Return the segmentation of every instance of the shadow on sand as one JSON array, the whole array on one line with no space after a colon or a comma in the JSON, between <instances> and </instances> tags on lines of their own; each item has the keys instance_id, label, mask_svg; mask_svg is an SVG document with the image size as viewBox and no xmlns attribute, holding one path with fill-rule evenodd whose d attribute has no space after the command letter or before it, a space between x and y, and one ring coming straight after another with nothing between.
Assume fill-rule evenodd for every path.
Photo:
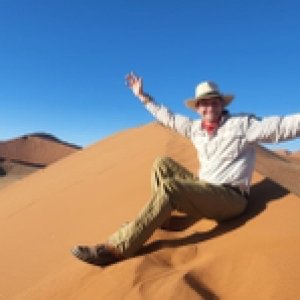
<instances>
[{"instance_id":1,"label":"shadow on sand","mask_svg":"<svg viewBox=\"0 0 300 300\"><path fill-rule=\"evenodd\" d=\"M197 232L183 238L166 240L158 240L151 242L143 247L139 252L138 255L142 255L156 251L163 248L171 248L183 246L190 244L195 244L221 235L233 230L241 226L261 213L266 209L269 202L279 200L290 192L289 191L267 178L251 187L251 194L246 212L242 215L233 219L219 223L218 225L208 232ZM176 231L183 230L198 221L187 216L175 216L170 224L170 231Z\"/></svg>"}]
</instances>

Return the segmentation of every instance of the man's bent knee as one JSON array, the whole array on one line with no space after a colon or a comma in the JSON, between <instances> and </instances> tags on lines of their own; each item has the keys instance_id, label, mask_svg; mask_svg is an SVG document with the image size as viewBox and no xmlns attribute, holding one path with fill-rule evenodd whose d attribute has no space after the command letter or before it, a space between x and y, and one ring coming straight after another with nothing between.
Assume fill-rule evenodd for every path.
<instances>
[{"instance_id":1,"label":"man's bent knee","mask_svg":"<svg viewBox=\"0 0 300 300\"><path fill-rule=\"evenodd\" d=\"M181 197L181 191L182 193L181 187L177 180L174 178L167 178L162 181L161 189L162 187L163 193L167 194L168 200L173 209L177 209L178 205L178 201L180 201Z\"/></svg>"},{"instance_id":2,"label":"man's bent knee","mask_svg":"<svg viewBox=\"0 0 300 300\"><path fill-rule=\"evenodd\" d=\"M163 157L157 157L154 162L153 164L153 168L151 169L155 170L162 167L166 165L171 161L173 160L171 158L166 156L161 156Z\"/></svg>"}]
</instances>

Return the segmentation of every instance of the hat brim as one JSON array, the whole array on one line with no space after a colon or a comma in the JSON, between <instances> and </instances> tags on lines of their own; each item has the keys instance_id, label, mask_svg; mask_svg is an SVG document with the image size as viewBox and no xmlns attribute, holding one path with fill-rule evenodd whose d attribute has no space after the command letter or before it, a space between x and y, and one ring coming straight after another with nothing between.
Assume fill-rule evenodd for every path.
<instances>
[{"instance_id":1,"label":"hat brim","mask_svg":"<svg viewBox=\"0 0 300 300\"><path fill-rule=\"evenodd\" d=\"M218 97L222 99L225 107L226 106L229 105L232 101L234 97L234 95L224 95L220 94L216 95L217 94L210 94L212 95L207 95L196 98L187 99L185 102L185 105L189 108L194 109L192 110L197 110L197 105L198 101L204 100L206 99L210 99Z\"/></svg>"}]
</instances>

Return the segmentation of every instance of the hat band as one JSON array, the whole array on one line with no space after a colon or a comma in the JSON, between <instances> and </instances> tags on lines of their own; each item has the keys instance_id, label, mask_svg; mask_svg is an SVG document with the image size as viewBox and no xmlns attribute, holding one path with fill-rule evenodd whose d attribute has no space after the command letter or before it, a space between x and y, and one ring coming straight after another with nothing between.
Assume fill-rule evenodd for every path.
<instances>
[{"instance_id":1,"label":"hat band","mask_svg":"<svg viewBox=\"0 0 300 300\"><path fill-rule=\"evenodd\" d=\"M215 91L211 91L213 92L209 92L205 94L203 94L201 95L196 97L196 99L205 99L206 96L217 96L223 98L223 96L219 93Z\"/></svg>"}]
</instances>

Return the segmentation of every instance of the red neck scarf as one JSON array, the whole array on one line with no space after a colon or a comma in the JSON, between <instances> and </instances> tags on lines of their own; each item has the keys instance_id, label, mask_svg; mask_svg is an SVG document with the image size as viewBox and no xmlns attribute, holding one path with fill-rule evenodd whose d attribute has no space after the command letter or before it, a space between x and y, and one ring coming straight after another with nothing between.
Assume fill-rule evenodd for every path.
<instances>
[{"instance_id":1,"label":"red neck scarf","mask_svg":"<svg viewBox=\"0 0 300 300\"><path fill-rule=\"evenodd\" d=\"M208 134L212 134L216 131L219 126L221 118L220 120L213 122L206 122L202 121L201 125L203 129L207 131Z\"/></svg>"}]
</instances>

